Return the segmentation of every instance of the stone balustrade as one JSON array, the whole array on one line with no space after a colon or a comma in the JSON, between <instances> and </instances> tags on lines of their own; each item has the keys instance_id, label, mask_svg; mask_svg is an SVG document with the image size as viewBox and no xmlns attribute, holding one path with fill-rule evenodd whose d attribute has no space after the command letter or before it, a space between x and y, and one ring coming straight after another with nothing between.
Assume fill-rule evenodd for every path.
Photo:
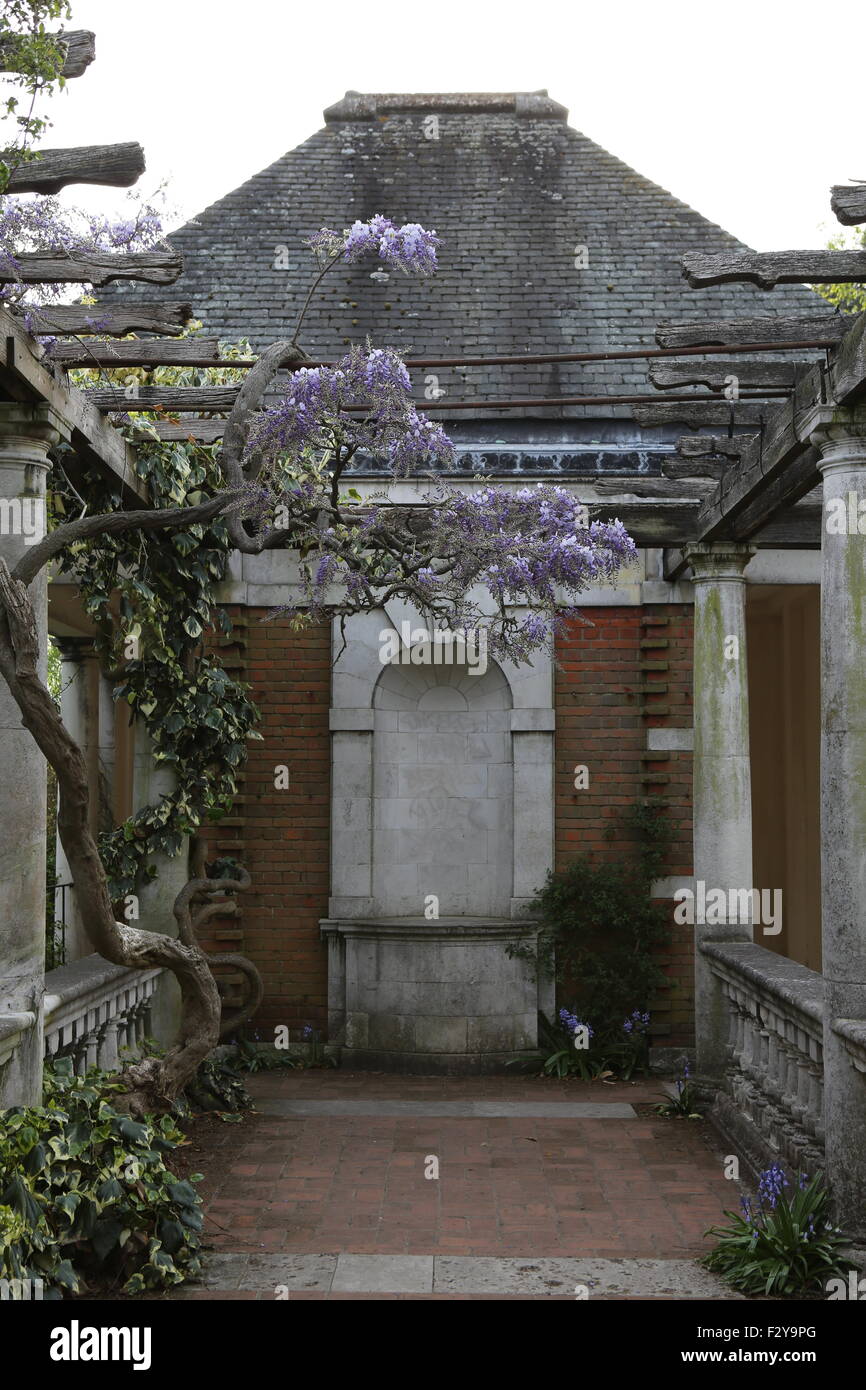
<instances>
[{"instance_id":1,"label":"stone balustrade","mask_svg":"<svg viewBox=\"0 0 866 1390\"><path fill-rule=\"evenodd\" d=\"M109 1071L117 1070L122 1062L121 1049L137 1049L150 1031L151 1001L162 971L158 969L134 970L111 964L95 953L48 973L45 978L44 1029L46 1061L65 1055L72 1058L75 1072L81 1074L92 1065Z\"/></svg>"},{"instance_id":2,"label":"stone balustrade","mask_svg":"<svg viewBox=\"0 0 866 1390\"><path fill-rule=\"evenodd\" d=\"M820 974L760 946L742 942L706 942L700 947L714 977L718 981L728 1014L727 1064L714 1108L724 1131L739 1143L756 1168L778 1159L791 1171L812 1173L824 1169L823 1031L824 983ZM866 1029L859 1023L853 1027L864 1034L851 1039L866 1072Z\"/></svg>"}]
</instances>

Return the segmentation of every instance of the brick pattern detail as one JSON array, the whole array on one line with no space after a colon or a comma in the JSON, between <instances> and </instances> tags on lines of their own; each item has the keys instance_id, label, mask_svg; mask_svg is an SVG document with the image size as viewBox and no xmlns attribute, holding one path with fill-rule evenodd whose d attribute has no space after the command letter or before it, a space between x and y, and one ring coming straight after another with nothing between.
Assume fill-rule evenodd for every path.
<instances>
[{"instance_id":1,"label":"brick pattern detail","mask_svg":"<svg viewBox=\"0 0 866 1390\"><path fill-rule=\"evenodd\" d=\"M692 723L692 612L690 604L591 609L591 626L573 619L558 642L556 765L556 868L563 868L573 856L588 853L601 860L616 858L635 843L621 827L621 818L635 802L665 806L674 834L667 874L691 874L691 840L692 754L684 751L647 751L647 728L664 727L688 728ZM672 939L658 960L672 983L653 1006L653 1042L664 1045L687 1045L693 1038L693 943L690 927L672 924ZM575 768L582 763L589 769L589 788L575 789Z\"/></svg>"},{"instance_id":2,"label":"brick pattern detail","mask_svg":"<svg viewBox=\"0 0 866 1390\"><path fill-rule=\"evenodd\" d=\"M230 854L243 862L252 876L252 887L240 896L240 916L235 919L215 919L203 941L210 950L241 950L259 967L265 982L265 999L253 1025L266 1040L277 1026L326 1028L327 956L319 937L319 920L327 915L329 866L330 742L328 715L330 696L330 628L327 623L299 633L290 631L286 618L264 622L268 609L229 607L235 631L217 644L227 671L249 682L262 717L259 729L264 741L251 740L235 812L205 832L208 859ZM289 787L277 790L274 773L280 764L288 768ZM222 976L220 984L234 989L234 982Z\"/></svg>"}]
</instances>

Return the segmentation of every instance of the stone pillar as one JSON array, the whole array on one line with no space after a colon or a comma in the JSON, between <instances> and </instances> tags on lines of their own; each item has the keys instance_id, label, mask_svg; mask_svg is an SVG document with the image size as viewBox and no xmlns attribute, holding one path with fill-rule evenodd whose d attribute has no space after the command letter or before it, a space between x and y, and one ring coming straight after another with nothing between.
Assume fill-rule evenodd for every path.
<instances>
[{"instance_id":1,"label":"stone pillar","mask_svg":"<svg viewBox=\"0 0 866 1390\"><path fill-rule=\"evenodd\" d=\"M754 552L753 547L727 542L693 544L683 551L693 570L694 596L694 694L693 849L696 909L700 881L708 891L753 888L750 766L744 570ZM706 1077L719 1077L726 1064L729 1021L723 992L700 948L703 941L751 941L751 926L738 921L707 924L695 921L695 1007L698 1071Z\"/></svg>"},{"instance_id":2,"label":"stone pillar","mask_svg":"<svg viewBox=\"0 0 866 1390\"><path fill-rule=\"evenodd\" d=\"M840 1020L866 1021L866 408L824 410L810 441L819 449L823 491L821 610L821 817L822 971L824 979L824 1112L827 1173L840 1225L862 1245L866 1242L866 1078L857 1068L834 1026Z\"/></svg>"},{"instance_id":3,"label":"stone pillar","mask_svg":"<svg viewBox=\"0 0 866 1390\"><path fill-rule=\"evenodd\" d=\"M0 1076L0 1105L41 1103L44 987L47 779L45 761L30 733L22 727L19 711L4 681L0 677L0 738L4 753L4 773L0 809L0 1013L35 1014L35 1020ZM45 485L50 447L69 435L63 423L49 407L1 403L0 408L0 553L10 568L45 534ZM41 674L45 679L47 628L47 577L44 570L31 586L41 648Z\"/></svg>"},{"instance_id":4,"label":"stone pillar","mask_svg":"<svg viewBox=\"0 0 866 1390\"><path fill-rule=\"evenodd\" d=\"M154 852L148 861L157 867L156 877L143 883L138 892L138 920L132 914L128 918L129 924L150 931L177 936L177 924L173 914L173 906L178 894L189 879L189 841L185 837L177 854ZM177 784L174 772L154 761L152 742L143 721L139 719L134 725L133 814L145 806L159 804L162 795L171 793ZM181 996L176 977L168 971L164 971L153 999L151 1022L153 1036L166 1045L171 1045L175 1040L181 1015Z\"/></svg>"},{"instance_id":5,"label":"stone pillar","mask_svg":"<svg viewBox=\"0 0 866 1390\"><path fill-rule=\"evenodd\" d=\"M96 835L100 826L100 797L98 759L99 745L99 717L98 698L99 676L97 660L91 640L85 637L55 636L54 641L61 655L61 713L65 727L80 748L87 768L90 797L89 821L91 832ZM55 915L59 919L64 906L66 911L65 958L66 964L92 953L94 948L87 935L76 901L74 888L66 888L65 893L57 889L55 901ZM56 843L55 872L58 883L69 884L72 876L59 836Z\"/></svg>"}]
</instances>

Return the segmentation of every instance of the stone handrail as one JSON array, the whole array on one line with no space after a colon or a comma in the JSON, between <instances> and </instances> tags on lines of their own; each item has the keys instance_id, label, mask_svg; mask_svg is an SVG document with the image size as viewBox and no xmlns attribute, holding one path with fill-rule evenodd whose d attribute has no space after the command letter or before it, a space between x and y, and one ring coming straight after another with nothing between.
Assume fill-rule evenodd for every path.
<instances>
[{"instance_id":1,"label":"stone handrail","mask_svg":"<svg viewBox=\"0 0 866 1390\"><path fill-rule=\"evenodd\" d=\"M812 1172L823 1167L824 1126L823 1119L823 979L818 973L755 944L704 942L700 948L721 985L729 1010L728 1064L724 1086L737 1111L756 1131L764 1150L779 1154L793 1169ZM866 1066L866 1037L860 1041Z\"/></svg>"},{"instance_id":2,"label":"stone handrail","mask_svg":"<svg viewBox=\"0 0 866 1390\"><path fill-rule=\"evenodd\" d=\"M72 1056L75 1072L81 1074L91 1065L110 1071L120 1068L120 1048L136 1049L148 1032L151 1001L161 973L161 969L135 970L111 964L95 953L47 973L45 978L44 1027L46 1061L61 1056Z\"/></svg>"},{"instance_id":3,"label":"stone handrail","mask_svg":"<svg viewBox=\"0 0 866 1390\"><path fill-rule=\"evenodd\" d=\"M32 1012L10 1013L0 1013L0 1067L10 1060L24 1035L36 1022L36 1014Z\"/></svg>"}]
</instances>

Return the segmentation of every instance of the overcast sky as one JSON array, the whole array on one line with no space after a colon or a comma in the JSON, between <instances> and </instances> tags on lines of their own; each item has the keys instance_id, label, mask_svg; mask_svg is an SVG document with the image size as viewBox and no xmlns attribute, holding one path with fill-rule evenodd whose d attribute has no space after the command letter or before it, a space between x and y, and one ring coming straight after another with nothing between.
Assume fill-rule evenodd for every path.
<instances>
[{"instance_id":1,"label":"overcast sky","mask_svg":"<svg viewBox=\"0 0 866 1390\"><path fill-rule=\"evenodd\" d=\"M177 223L208 205L320 128L323 110L350 89L370 92L535 90L543 88L569 109L570 124L752 246L762 250L820 246L838 228L829 208L829 185L866 177L866 120L863 95L865 0L714 0L585 3L575 0L428 0L365 4L351 0L231 0L73 0L73 24L97 32L97 61L53 103L55 127L47 144L62 145L140 140L149 165L142 188L167 180ZM111 210L123 197L115 191L91 195L89 205Z\"/></svg>"}]
</instances>

